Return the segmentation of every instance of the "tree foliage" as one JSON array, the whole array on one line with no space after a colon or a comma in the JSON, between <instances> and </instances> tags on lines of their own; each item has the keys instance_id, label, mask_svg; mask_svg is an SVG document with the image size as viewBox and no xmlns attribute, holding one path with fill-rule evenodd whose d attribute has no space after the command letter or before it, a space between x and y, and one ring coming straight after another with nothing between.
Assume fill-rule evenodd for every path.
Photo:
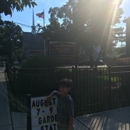
<instances>
[{"instance_id":1,"label":"tree foliage","mask_svg":"<svg viewBox=\"0 0 130 130\"><path fill-rule=\"evenodd\" d=\"M83 46L86 53L92 57L93 50L93 46L96 45L100 45L102 49L100 50L106 52L106 47L107 49L108 44L113 43L114 39L113 38L116 34L112 33L112 29L114 25L120 22L121 15L123 14L123 10L120 6L122 2L122 0L69 0L66 4L59 8L58 7L52 8L51 7L49 11L50 15L50 24L44 28L44 38L50 38L50 40L69 41L77 41L78 45L79 46Z\"/></svg>"},{"instance_id":2,"label":"tree foliage","mask_svg":"<svg viewBox=\"0 0 130 130\"><path fill-rule=\"evenodd\" d=\"M22 47L22 30L20 26L15 24L15 23L8 21L2 21L1 19L0 26L0 46L1 46L0 50L0 54L4 56L5 55L9 57L11 60L11 57L17 53Z\"/></svg>"},{"instance_id":3,"label":"tree foliage","mask_svg":"<svg viewBox=\"0 0 130 130\"><path fill-rule=\"evenodd\" d=\"M46 57L42 55L38 55L27 59L26 60L23 64L22 62L21 66L23 68L54 68L58 66L59 65L59 61L54 58L50 57Z\"/></svg>"},{"instance_id":4,"label":"tree foliage","mask_svg":"<svg viewBox=\"0 0 130 130\"><path fill-rule=\"evenodd\" d=\"M4 13L6 15L10 14L11 15L12 15L12 11L15 9L18 11L23 11L24 7L25 7L29 6L30 8L35 6L37 4L33 1L35 0L0 0L0 13Z\"/></svg>"}]
</instances>

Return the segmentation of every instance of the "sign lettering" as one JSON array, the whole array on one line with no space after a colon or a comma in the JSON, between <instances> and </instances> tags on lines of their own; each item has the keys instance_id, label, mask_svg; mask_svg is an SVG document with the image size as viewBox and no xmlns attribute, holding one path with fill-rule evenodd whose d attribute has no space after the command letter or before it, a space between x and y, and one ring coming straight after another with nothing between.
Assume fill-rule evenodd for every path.
<instances>
[{"instance_id":1,"label":"sign lettering","mask_svg":"<svg viewBox=\"0 0 130 130\"><path fill-rule=\"evenodd\" d=\"M57 56L75 56L76 52L75 42L74 44L74 42L50 42L50 55Z\"/></svg>"},{"instance_id":2,"label":"sign lettering","mask_svg":"<svg viewBox=\"0 0 130 130\"><path fill-rule=\"evenodd\" d=\"M35 98L31 98L31 112L32 126L32 130L57 130L57 107L56 109L58 101L56 97L51 98L50 101L49 106L47 107L45 106L46 98L47 97L39 97Z\"/></svg>"}]
</instances>

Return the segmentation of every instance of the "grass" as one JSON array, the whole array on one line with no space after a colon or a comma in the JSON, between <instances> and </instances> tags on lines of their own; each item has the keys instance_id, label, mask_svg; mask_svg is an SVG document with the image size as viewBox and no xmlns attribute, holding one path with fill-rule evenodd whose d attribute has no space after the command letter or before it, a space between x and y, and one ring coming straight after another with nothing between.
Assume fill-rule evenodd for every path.
<instances>
[{"instance_id":1,"label":"grass","mask_svg":"<svg viewBox=\"0 0 130 130\"><path fill-rule=\"evenodd\" d=\"M5 71L5 76L7 87L8 96L9 102L10 110L13 111L15 107L14 106L15 102L14 104L14 99L15 99L12 93L11 92L10 87L11 89L10 83L9 85L9 80L6 72Z\"/></svg>"},{"instance_id":2,"label":"grass","mask_svg":"<svg viewBox=\"0 0 130 130\"><path fill-rule=\"evenodd\" d=\"M3 67L4 65L1 61L0 63L0 67Z\"/></svg>"},{"instance_id":3,"label":"grass","mask_svg":"<svg viewBox=\"0 0 130 130\"><path fill-rule=\"evenodd\" d=\"M12 93L10 83L9 85L9 80L6 72L5 71L5 76L7 87L8 97L10 109L10 111L21 112L26 112L27 109L25 105L24 107L22 102L21 104L20 101L18 99L18 97L17 97Z\"/></svg>"}]
</instances>

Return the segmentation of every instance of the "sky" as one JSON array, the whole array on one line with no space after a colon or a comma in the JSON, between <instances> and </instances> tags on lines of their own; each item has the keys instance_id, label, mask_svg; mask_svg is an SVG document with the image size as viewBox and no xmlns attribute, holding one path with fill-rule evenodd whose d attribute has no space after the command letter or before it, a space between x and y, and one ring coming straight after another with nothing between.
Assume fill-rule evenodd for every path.
<instances>
[{"instance_id":1,"label":"sky","mask_svg":"<svg viewBox=\"0 0 130 130\"><path fill-rule=\"evenodd\" d=\"M45 24L49 24L49 16L48 12L50 7L60 7L64 5L62 4L64 4L69 0L35 0L35 1L37 4L38 5L34 7L34 14L35 20L35 24L36 26L38 22L41 25L43 25L43 19L38 17L37 15L36 17L36 13L41 13L44 9L45 19ZM17 12L15 9L12 15L12 17L9 15L5 16L3 12L2 15L2 20L6 20L11 21L18 23L22 23L20 24L19 25L23 28L21 29L25 32L31 32L31 28L30 27L26 27L21 24L23 24L27 25L32 26L32 8L27 8L29 7L23 9L25 10L21 12ZM123 20L125 16L126 18L130 16L130 10L129 8L130 4L130 0L123 0L123 2L121 6L123 8L124 12L123 17L122 15L122 20ZM121 23L116 26L122 27L125 27L125 23L121 22Z\"/></svg>"},{"instance_id":2,"label":"sky","mask_svg":"<svg viewBox=\"0 0 130 130\"><path fill-rule=\"evenodd\" d=\"M37 4L38 5L34 7L34 14L35 24L36 26L38 22L41 25L43 25L43 19L38 17L39 16L36 16L37 13L41 13L44 9L45 19L45 24L49 24L49 16L48 12L50 7L60 7L68 1L66 0L35 0L35 1ZM20 12L17 12L15 9L12 15L12 17L9 15L5 16L3 12L2 15L2 20L6 20L15 22L20 23L27 25L32 26L32 8L26 7L28 8L24 8L24 11ZM26 32L30 32L31 30L31 28L23 26L22 26L19 24L22 28L22 30Z\"/></svg>"}]
</instances>

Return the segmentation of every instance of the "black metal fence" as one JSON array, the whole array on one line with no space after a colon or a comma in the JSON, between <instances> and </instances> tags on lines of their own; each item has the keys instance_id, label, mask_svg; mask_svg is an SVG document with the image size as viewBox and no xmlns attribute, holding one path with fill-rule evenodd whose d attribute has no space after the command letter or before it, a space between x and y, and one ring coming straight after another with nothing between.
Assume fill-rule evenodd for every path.
<instances>
[{"instance_id":1,"label":"black metal fence","mask_svg":"<svg viewBox=\"0 0 130 130\"><path fill-rule=\"evenodd\" d=\"M70 78L74 81L74 86L71 92L71 94L74 100L75 104L75 115L81 115L83 114L97 112L102 111L128 106L130 105L130 66L118 67L95 68L67 68L45 69L20 69L12 68L7 65L6 68L7 73L10 85L10 89L9 89L13 96L13 100L15 100L15 110L18 110L18 108L26 108L26 95L30 93L33 97L36 96L43 96L48 95L51 91L56 90L57 90L57 84L60 79L65 78Z\"/></svg>"}]
</instances>

